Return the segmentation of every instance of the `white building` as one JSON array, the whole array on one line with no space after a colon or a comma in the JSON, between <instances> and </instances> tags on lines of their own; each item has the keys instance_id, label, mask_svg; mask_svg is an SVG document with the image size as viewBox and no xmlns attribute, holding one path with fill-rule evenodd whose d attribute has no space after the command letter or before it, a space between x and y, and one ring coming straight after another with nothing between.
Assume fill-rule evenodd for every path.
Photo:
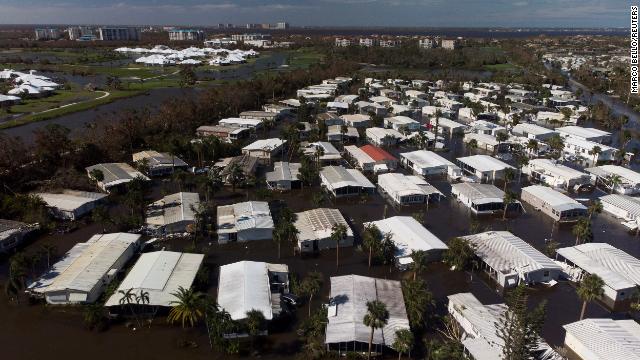
<instances>
[{"instance_id":1,"label":"white building","mask_svg":"<svg viewBox=\"0 0 640 360\"><path fill-rule=\"evenodd\" d=\"M86 168L87 174L93 179L92 173L98 172L102 174L102 180L95 179L99 188L106 192L110 192L114 188L118 188L131 181L138 178L149 182L149 178L126 163L103 163L95 165Z\"/></svg>"},{"instance_id":2,"label":"white building","mask_svg":"<svg viewBox=\"0 0 640 360\"><path fill-rule=\"evenodd\" d=\"M352 45L352 41L350 39L344 38L336 38L334 43L336 47L348 47Z\"/></svg>"},{"instance_id":3,"label":"white building","mask_svg":"<svg viewBox=\"0 0 640 360\"><path fill-rule=\"evenodd\" d=\"M175 169L184 169L188 167L188 164L176 156L168 153L162 153L151 150L135 153L131 156L134 163L139 164L145 163L147 168L147 175L152 176L160 176L172 174Z\"/></svg>"},{"instance_id":4,"label":"white building","mask_svg":"<svg viewBox=\"0 0 640 360\"><path fill-rule=\"evenodd\" d=\"M461 157L456 160L458 164L463 171L476 178L481 182L491 182L503 179L506 169L514 169L513 167L493 157L486 155L472 155L474 156Z\"/></svg>"},{"instance_id":5,"label":"white building","mask_svg":"<svg viewBox=\"0 0 640 360\"><path fill-rule=\"evenodd\" d=\"M301 165L300 163L278 162L274 162L274 170L266 173L266 182L268 187L273 190L289 190L300 187L301 182L298 177Z\"/></svg>"},{"instance_id":6,"label":"white building","mask_svg":"<svg viewBox=\"0 0 640 360\"><path fill-rule=\"evenodd\" d=\"M588 128L577 126L565 126L556 129L557 133L564 138L571 137L587 141L590 141L598 143L609 143L611 140L611 133L594 128Z\"/></svg>"},{"instance_id":7,"label":"white building","mask_svg":"<svg viewBox=\"0 0 640 360\"><path fill-rule=\"evenodd\" d=\"M38 224L27 224L22 222L4 219L0 219L0 254L8 253L10 251L14 249L22 243L28 236L32 232L40 228Z\"/></svg>"},{"instance_id":8,"label":"white building","mask_svg":"<svg viewBox=\"0 0 640 360\"><path fill-rule=\"evenodd\" d=\"M504 207L504 192L495 186L488 184L466 183L457 183L452 185L452 195L460 202L477 214L489 214L503 211Z\"/></svg>"},{"instance_id":9,"label":"white building","mask_svg":"<svg viewBox=\"0 0 640 360\"><path fill-rule=\"evenodd\" d=\"M223 243L236 241L240 242L258 240L272 240L274 224L269 207L267 202L250 201L231 205L219 206L217 209L217 224L218 242Z\"/></svg>"},{"instance_id":10,"label":"white building","mask_svg":"<svg viewBox=\"0 0 640 360\"><path fill-rule=\"evenodd\" d=\"M350 126L356 128L365 128L371 125L371 118L369 115L359 114L347 114L339 116L342 120L344 125Z\"/></svg>"},{"instance_id":11,"label":"white building","mask_svg":"<svg viewBox=\"0 0 640 360\"><path fill-rule=\"evenodd\" d=\"M269 139L264 139L258 140L242 148L242 154L257 158L264 164L270 164L272 159L278 154L282 151L283 145L287 142L278 138L273 138Z\"/></svg>"},{"instance_id":12,"label":"white building","mask_svg":"<svg viewBox=\"0 0 640 360\"><path fill-rule=\"evenodd\" d=\"M170 30L168 33L170 41L203 41L205 37L205 33L201 30L187 29L177 29L175 30Z\"/></svg>"},{"instance_id":13,"label":"white building","mask_svg":"<svg viewBox=\"0 0 640 360\"><path fill-rule=\"evenodd\" d=\"M512 128L511 132L515 135L526 137L530 139L534 139L540 141L545 141L557 133L553 130L531 123L519 123Z\"/></svg>"},{"instance_id":14,"label":"white building","mask_svg":"<svg viewBox=\"0 0 640 360\"><path fill-rule=\"evenodd\" d=\"M507 129L503 126L489 121L483 120L475 120L469 124L471 128L470 131L475 132L473 133L480 134L490 135L495 138L499 133L507 133Z\"/></svg>"},{"instance_id":15,"label":"white building","mask_svg":"<svg viewBox=\"0 0 640 360\"><path fill-rule=\"evenodd\" d=\"M237 321L247 319L247 312L254 310L260 311L268 321L272 320L281 313L280 298L280 289L285 293L289 293L288 284L288 265L248 261L242 261L225 265L220 267L218 286L217 302L220 307L229 313L231 318Z\"/></svg>"},{"instance_id":16,"label":"white building","mask_svg":"<svg viewBox=\"0 0 640 360\"><path fill-rule=\"evenodd\" d=\"M529 175L530 179L540 182L555 188L559 188L567 190L576 190L581 187L590 185L591 180L589 174L574 169L552 160L540 158L541 159L531 159L522 169L523 173Z\"/></svg>"},{"instance_id":17,"label":"white building","mask_svg":"<svg viewBox=\"0 0 640 360\"><path fill-rule=\"evenodd\" d=\"M617 218L625 220L623 224L633 229L640 226L640 199L626 195L615 194L611 194L600 197L600 200L603 207L603 211L610 213Z\"/></svg>"},{"instance_id":18,"label":"white building","mask_svg":"<svg viewBox=\"0 0 640 360\"><path fill-rule=\"evenodd\" d=\"M609 306L613 308L634 297L636 287L640 285L640 260L623 251L605 243L587 243L575 246L557 249L558 258L565 261L574 267L569 273L571 280L578 282L587 274L596 274L604 281L604 296L602 300Z\"/></svg>"},{"instance_id":19,"label":"white building","mask_svg":"<svg viewBox=\"0 0 640 360\"><path fill-rule=\"evenodd\" d=\"M187 232L189 226L195 224L196 220L196 212L199 211L200 202L198 193L182 192L168 195L157 201L151 204L147 207L145 223L148 231L157 236L163 236L171 234Z\"/></svg>"},{"instance_id":20,"label":"white building","mask_svg":"<svg viewBox=\"0 0 640 360\"><path fill-rule=\"evenodd\" d=\"M374 225L379 229L382 234L390 233L395 246L396 246L395 258L396 266L404 270L410 267L413 262L411 255L413 251L425 251L428 261L439 261L444 251L448 249L447 245L440 239L429 231L425 227L412 217L408 216L395 216L384 219L363 224L366 225Z\"/></svg>"},{"instance_id":21,"label":"white building","mask_svg":"<svg viewBox=\"0 0 640 360\"><path fill-rule=\"evenodd\" d=\"M462 134L468 127L468 126L446 118L440 117L437 121L433 118L429 120L429 123L435 130L436 122L438 126L438 134L444 134L448 135L457 134Z\"/></svg>"},{"instance_id":22,"label":"white building","mask_svg":"<svg viewBox=\"0 0 640 360\"><path fill-rule=\"evenodd\" d=\"M437 189L418 176L412 175L408 176L400 173L386 173L378 176L378 185L381 193L390 199L394 205L407 205L429 203L435 201L439 201L444 195Z\"/></svg>"},{"instance_id":23,"label":"white building","mask_svg":"<svg viewBox=\"0 0 640 360\"><path fill-rule=\"evenodd\" d=\"M244 118L241 117L237 118L227 118L219 120L218 124L222 126L233 127L237 128L260 129L263 125L263 120L256 118Z\"/></svg>"},{"instance_id":24,"label":"white building","mask_svg":"<svg viewBox=\"0 0 640 360\"><path fill-rule=\"evenodd\" d=\"M393 146L405 140L405 136L396 130L392 129L381 128L375 127L365 129L367 141L377 146Z\"/></svg>"},{"instance_id":25,"label":"white building","mask_svg":"<svg viewBox=\"0 0 640 360\"><path fill-rule=\"evenodd\" d=\"M537 210L541 211L554 220L558 222L574 222L587 215L587 207L566 195L559 192L549 187L541 185L534 185L522 188L521 200L530 204Z\"/></svg>"},{"instance_id":26,"label":"white building","mask_svg":"<svg viewBox=\"0 0 640 360\"><path fill-rule=\"evenodd\" d=\"M496 137L488 134L480 133L466 133L463 139L464 143L468 144L475 140L477 148L483 150L491 152L499 153L508 151L510 147L510 144L506 142L499 142Z\"/></svg>"},{"instance_id":27,"label":"white building","mask_svg":"<svg viewBox=\"0 0 640 360\"><path fill-rule=\"evenodd\" d=\"M420 129L421 125L418 121L412 119L406 116L395 116L393 117L389 117L384 119L384 126L387 128L391 128L400 132L409 131L409 132L416 131Z\"/></svg>"},{"instance_id":28,"label":"white building","mask_svg":"<svg viewBox=\"0 0 640 360\"><path fill-rule=\"evenodd\" d=\"M491 231L462 237L474 247L474 251L482 262L481 268L502 287L514 287L521 283L528 285L539 283L545 283L558 279L562 271L562 267L520 238L507 231Z\"/></svg>"},{"instance_id":29,"label":"white building","mask_svg":"<svg viewBox=\"0 0 640 360\"><path fill-rule=\"evenodd\" d=\"M634 195L640 193L640 173L634 171L625 167L614 165L604 165L585 169L585 170L592 174L595 184L604 186L607 190L626 195Z\"/></svg>"},{"instance_id":30,"label":"white building","mask_svg":"<svg viewBox=\"0 0 640 360\"><path fill-rule=\"evenodd\" d=\"M54 264L48 272L28 286L28 292L39 297L44 297L48 304L77 304L92 303L96 301L122 268L133 256L138 247L141 235L127 233L95 234L87 242L75 244L58 262Z\"/></svg>"},{"instance_id":31,"label":"white building","mask_svg":"<svg viewBox=\"0 0 640 360\"><path fill-rule=\"evenodd\" d=\"M355 196L360 194L367 193L372 194L375 190L375 185L370 182L361 172L355 169L347 169L341 166L326 166L320 171L321 185L335 197Z\"/></svg>"},{"instance_id":32,"label":"white building","mask_svg":"<svg viewBox=\"0 0 640 360\"><path fill-rule=\"evenodd\" d=\"M107 196L106 194L71 190L64 190L60 193L38 193L34 194L44 201L54 217L66 220L76 220L88 213L104 200Z\"/></svg>"},{"instance_id":33,"label":"white building","mask_svg":"<svg viewBox=\"0 0 640 360\"><path fill-rule=\"evenodd\" d=\"M301 212L296 214L297 217L294 225L298 231L297 237L299 250L304 253L315 252L326 249L336 248L337 243L330 238L334 227L339 224L346 226L347 231L347 236L339 241L339 247L346 247L353 246L354 235L351 228L338 209L321 208Z\"/></svg>"},{"instance_id":34,"label":"white building","mask_svg":"<svg viewBox=\"0 0 640 360\"><path fill-rule=\"evenodd\" d=\"M377 173L381 172L394 171L397 167L397 159L381 148L374 147L371 145L366 145L360 148L354 145L344 146L344 149L350 158L357 163L357 167L363 171L369 171Z\"/></svg>"},{"instance_id":35,"label":"white building","mask_svg":"<svg viewBox=\"0 0 640 360\"><path fill-rule=\"evenodd\" d=\"M585 161L585 163L595 166L597 162L604 161L614 161L618 149L603 144L574 137L566 137L564 140L564 146L563 151L564 153L573 155L580 159ZM600 151L596 155L592 155L592 151L598 147Z\"/></svg>"},{"instance_id":36,"label":"white building","mask_svg":"<svg viewBox=\"0 0 640 360\"><path fill-rule=\"evenodd\" d=\"M181 287L185 289L191 288L204 259L204 254L182 253L162 250L142 254L135 264L110 298L106 301L105 306L112 307L128 305L121 291L125 292L130 291L137 296L142 292L147 293L149 300L144 306L157 307L172 307L174 301L178 301L174 294Z\"/></svg>"},{"instance_id":37,"label":"white building","mask_svg":"<svg viewBox=\"0 0 640 360\"><path fill-rule=\"evenodd\" d=\"M566 331L564 346L579 357L582 360L640 360L640 325L632 319L624 320L616 320L605 318L600 318L596 319L586 319L562 326Z\"/></svg>"},{"instance_id":38,"label":"white building","mask_svg":"<svg viewBox=\"0 0 640 360\"><path fill-rule=\"evenodd\" d=\"M499 325L508 309L506 304L483 305L472 293L459 293L448 296L448 312L458 324L464 333L461 342L468 354L475 360L491 360L502 359L503 355L504 340L499 335ZM540 338L535 349L533 360L562 360L563 358L552 349L544 340Z\"/></svg>"},{"instance_id":39,"label":"white building","mask_svg":"<svg viewBox=\"0 0 640 360\"><path fill-rule=\"evenodd\" d=\"M387 324L383 328L374 330L372 342L374 353L378 354L382 353L383 347L390 347L394 343L397 331L403 329L410 330L400 281L387 280L356 275L346 275L344 276L331 277L331 288L329 296L331 300L328 309L328 323L326 327L325 343L330 351L336 351L340 353L355 352L367 352L371 333L371 329L363 324L363 318L367 311L367 302L377 300L384 303L389 313Z\"/></svg>"},{"instance_id":40,"label":"white building","mask_svg":"<svg viewBox=\"0 0 640 360\"><path fill-rule=\"evenodd\" d=\"M446 175L451 178L456 178L461 176L462 170L455 164L434 152L425 150L418 150L400 154L402 164L406 167L411 169L414 173L422 176L439 175Z\"/></svg>"}]
</instances>

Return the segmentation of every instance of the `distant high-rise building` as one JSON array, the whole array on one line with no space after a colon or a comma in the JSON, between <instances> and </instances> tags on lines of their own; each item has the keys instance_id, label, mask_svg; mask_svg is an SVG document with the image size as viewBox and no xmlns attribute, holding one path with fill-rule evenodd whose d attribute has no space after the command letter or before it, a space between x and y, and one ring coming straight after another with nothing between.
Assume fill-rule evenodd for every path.
<instances>
[{"instance_id":1,"label":"distant high-rise building","mask_svg":"<svg viewBox=\"0 0 640 360\"><path fill-rule=\"evenodd\" d=\"M424 38L419 40L419 48L426 49L431 49L436 47L437 43L434 39L430 38Z\"/></svg>"},{"instance_id":2,"label":"distant high-rise building","mask_svg":"<svg viewBox=\"0 0 640 360\"><path fill-rule=\"evenodd\" d=\"M232 40L237 41L245 42L250 41L259 41L257 40L266 41L271 41L272 37L270 34L248 33L250 34L232 34L231 37Z\"/></svg>"},{"instance_id":3,"label":"distant high-rise building","mask_svg":"<svg viewBox=\"0 0 640 360\"><path fill-rule=\"evenodd\" d=\"M280 30L284 30L289 28L289 23L285 22L278 22L276 25L276 29Z\"/></svg>"},{"instance_id":4,"label":"distant high-rise building","mask_svg":"<svg viewBox=\"0 0 640 360\"><path fill-rule=\"evenodd\" d=\"M452 50L456 49L459 45L458 40L456 39L442 39L441 42L441 46L443 49Z\"/></svg>"},{"instance_id":5,"label":"distant high-rise building","mask_svg":"<svg viewBox=\"0 0 640 360\"><path fill-rule=\"evenodd\" d=\"M128 27L104 27L98 29L99 39L105 41L140 41L140 31L138 28Z\"/></svg>"},{"instance_id":6,"label":"distant high-rise building","mask_svg":"<svg viewBox=\"0 0 640 360\"><path fill-rule=\"evenodd\" d=\"M351 46L352 43L350 39L344 38L336 38L335 41L335 46L338 47L346 47Z\"/></svg>"},{"instance_id":7,"label":"distant high-rise building","mask_svg":"<svg viewBox=\"0 0 640 360\"><path fill-rule=\"evenodd\" d=\"M381 40L379 41L379 45L380 47L389 48L393 48L401 45L401 40L391 39L387 39L385 40Z\"/></svg>"},{"instance_id":8,"label":"distant high-rise building","mask_svg":"<svg viewBox=\"0 0 640 360\"><path fill-rule=\"evenodd\" d=\"M203 41L205 37L205 33L201 30L185 29L176 29L168 32L170 41Z\"/></svg>"},{"instance_id":9,"label":"distant high-rise building","mask_svg":"<svg viewBox=\"0 0 640 360\"><path fill-rule=\"evenodd\" d=\"M378 40L377 39L369 38L360 38L359 43L360 46L369 47L375 46L378 42Z\"/></svg>"},{"instance_id":10,"label":"distant high-rise building","mask_svg":"<svg viewBox=\"0 0 640 360\"><path fill-rule=\"evenodd\" d=\"M61 34L59 30L54 28L38 28L36 29L35 30L35 39L38 40L55 40L60 38Z\"/></svg>"},{"instance_id":11,"label":"distant high-rise building","mask_svg":"<svg viewBox=\"0 0 640 360\"><path fill-rule=\"evenodd\" d=\"M90 38L95 38L95 32L94 28L83 26L74 26L68 28L67 31L70 40L80 40L82 37L83 39Z\"/></svg>"}]
</instances>

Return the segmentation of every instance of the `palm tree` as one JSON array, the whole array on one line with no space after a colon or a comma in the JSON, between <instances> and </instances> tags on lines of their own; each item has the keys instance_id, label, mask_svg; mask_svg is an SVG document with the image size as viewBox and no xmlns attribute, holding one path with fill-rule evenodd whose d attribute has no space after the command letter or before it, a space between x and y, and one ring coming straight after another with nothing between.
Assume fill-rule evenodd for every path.
<instances>
[{"instance_id":1,"label":"palm tree","mask_svg":"<svg viewBox=\"0 0 640 360\"><path fill-rule=\"evenodd\" d=\"M331 239L336 242L336 268L339 268L339 253L340 241L344 240L347 236L347 231L348 231L347 227L343 224L337 223L333 225L331 235Z\"/></svg>"},{"instance_id":2,"label":"palm tree","mask_svg":"<svg viewBox=\"0 0 640 360\"><path fill-rule=\"evenodd\" d=\"M137 315L133 305L135 302L136 296L132 288L127 290L119 290L118 292L121 296L120 300L119 301L119 305L124 306L126 305L129 309L132 315L136 321L137 324L138 322Z\"/></svg>"},{"instance_id":3,"label":"palm tree","mask_svg":"<svg viewBox=\"0 0 640 360\"><path fill-rule=\"evenodd\" d=\"M472 266L475 255L474 249L468 241L464 239L456 237L449 242L448 247L443 256L443 262L452 268L463 271Z\"/></svg>"},{"instance_id":4,"label":"palm tree","mask_svg":"<svg viewBox=\"0 0 640 360\"><path fill-rule=\"evenodd\" d=\"M474 152L478 147L478 143L476 139L471 139L467 145L469 155Z\"/></svg>"},{"instance_id":5,"label":"palm tree","mask_svg":"<svg viewBox=\"0 0 640 360\"><path fill-rule=\"evenodd\" d=\"M504 205L503 212L503 220L506 220L506 217L509 206L517 200L517 195L509 190L506 190L504 194L503 201Z\"/></svg>"},{"instance_id":6,"label":"palm tree","mask_svg":"<svg viewBox=\"0 0 640 360\"><path fill-rule=\"evenodd\" d=\"M572 229L572 234L576 237L576 241L575 245L579 245L580 243L584 243L592 241L593 236L591 226L591 222L588 217L583 217L578 220Z\"/></svg>"},{"instance_id":7,"label":"palm tree","mask_svg":"<svg viewBox=\"0 0 640 360\"><path fill-rule=\"evenodd\" d=\"M622 180L620 176L618 175L612 175L609 180L609 181L611 188L612 195L616 187L620 185L622 182Z\"/></svg>"},{"instance_id":8,"label":"palm tree","mask_svg":"<svg viewBox=\"0 0 640 360\"><path fill-rule=\"evenodd\" d=\"M532 153L536 155L537 155L539 147L539 144L537 140L535 139L530 139L527 144L527 149Z\"/></svg>"},{"instance_id":9,"label":"palm tree","mask_svg":"<svg viewBox=\"0 0 640 360\"><path fill-rule=\"evenodd\" d=\"M412 263L411 267L413 271L413 280L416 280L417 274L423 272L427 267L427 255L425 251L421 250L415 251L414 249L411 254Z\"/></svg>"},{"instance_id":10,"label":"palm tree","mask_svg":"<svg viewBox=\"0 0 640 360\"><path fill-rule=\"evenodd\" d=\"M604 287L604 282L598 275L594 274L587 274L582 280L579 284L577 289L577 293L579 297L583 302L580 317L581 321L584 317L588 301L589 303L603 296L604 292L603 285Z\"/></svg>"},{"instance_id":11,"label":"palm tree","mask_svg":"<svg viewBox=\"0 0 640 360\"><path fill-rule=\"evenodd\" d=\"M503 175L504 185L504 192L507 192L507 187L510 182L515 178L515 173L513 169L511 168L506 168L504 171L504 177Z\"/></svg>"},{"instance_id":12,"label":"palm tree","mask_svg":"<svg viewBox=\"0 0 640 360\"><path fill-rule=\"evenodd\" d=\"M589 219L591 220L593 215L597 213L598 214L602 212L603 208L602 202L598 200L594 200L589 204L588 209Z\"/></svg>"},{"instance_id":13,"label":"palm tree","mask_svg":"<svg viewBox=\"0 0 640 360\"><path fill-rule=\"evenodd\" d=\"M398 352L398 360L401 360L402 355L410 352L413 347L414 341L414 337L412 332L408 329L401 329L396 331L395 335L396 337L391 347Z\"/></svg>"},{"instance_id":14,"label":"palm tree","mask_svg":"<svg viewBox=\"0 0 640 360\"><path fill-rule=\"evenodd\" d=\"M223 179L218 168L212 167L207 174L207 187L206 185L207 195L209 191L214 198L216 193L223 187L224 183Z\"/></svg>"},{"instance_id":15,"label":"palm tree","mask_svg":"<svg viewBox=\"0 0 640 360\"><path fill-rule=\"evenodd\" d=\"M371 329L369 340L368 355L368 359L371 359L372 346L373 342L373 338L375 329L383 328L387 324L389 317L389 313L386 306L383 302L376 300L372 301L368 301L366 304L367 308L367 312L363 319L363 324Z\"/></svg>"},{"instance_id":16,"label":"palm tree","mask_svg":"<svg viewBox=\"0 0 640 360\"><path fill-rule=\"evenodd\" d=\"M382 237L382 234L378 228L375 224L367 224L362 235L363 240L363 244L368 250L368 267L371 268L372 258L373 252L379 250Z\"/></svg>"},{"instance_id":17,"label":"palm tree","mask_svg":"<svg viewBox=\"0 0 640 360\"><path fill-rule=\"evenodd\" d=\"M264 327L266 321L263 313L258 310L252 309L246 313L246 324L248 332L251 337L251 346L253 349L254 340L261 332Z\"/></svg>"},{"instance_id":18,"label":"palm tree","mask_svg":"<svg viewBox=\"0 0 640 360\"><path fill-rule=\"evenodd\" d=\"M323 282L323 275L318 272L314 271L307 274L300 284L300 291L301 295L309 296L309 307L308 311L310 317L311 314L311 304L314 296L321 290Z\"/></svg>"},{"instance_id":19,"label":"palm tree","mask_svg":"<svg viewBox=\"0 0 640 360\"><path fill-rule=\"evenodd\" d=\"M596 145L588 152L588 154L593 156L593 163L594 167L597 163L597 160L598 156L602 151L601 147Z\"/></svg>"},{"instance_id":20,"label":"palm tree","mask_svg":"<svg viewBox=\"0 0 640 360\"><path fill-rule=\"evenodd\" d=\"M236 186L240 184L243 180L245 175L241 167L238 163L234 163L230 168L228 175L228 181L232 186L232 192L236 193L235 192Z\"/></svg>"},{"instance_id":21,"label":"palm tree","mask_svg":"<svg viewBox=\"0 0 640 360\"><path fill-rule=\"evenodd\" d=\"M424 328L427 322L427 318L429 315L429 309L435 306L435 303L433 295L428 289L424 280L419 278L415 280L410 280L412 279L402 281L402 292L405 302L406 310L410 325L414 331L418 331Z\"/></svg>"},{"instance_id":22,"label":"palm tree","mask_svg":"<svg viewBox=\"0 0 640 360\"><path fill-rule=\"evenodd\" d=\"M200 321L204 314L204 302L203 300L204 294L197 292L190 288L186 289L180 286L177 291L171 294L178 299L170 302L173 307L171 309L167 320L172 324L177 321L181 322L183 329L187 323L192 327Z\"/></svg>"}]
</instances>

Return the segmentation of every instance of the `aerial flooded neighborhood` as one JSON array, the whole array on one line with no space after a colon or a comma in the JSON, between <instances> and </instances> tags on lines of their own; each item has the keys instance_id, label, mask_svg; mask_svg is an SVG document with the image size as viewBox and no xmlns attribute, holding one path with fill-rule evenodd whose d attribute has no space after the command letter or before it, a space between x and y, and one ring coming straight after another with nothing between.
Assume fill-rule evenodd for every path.
<instances>
[{"instance_id":1,"label":"aerial flooded neighborhood","mask_svg":"<svg viewBox=\"0 0 640 360\"><path fill-rule=\"evenodd\" d=\"M508 3L497 1L455 3L327 0L274 3L270 1L195 2L139 1L111 6L92 2L56 4L35 0L19 5L0 5L0 340L5 359L244 359L607 360L640 360L640 97L638 93L638 8L622 1L561 1Z\"/></svg>"}]
</instances>

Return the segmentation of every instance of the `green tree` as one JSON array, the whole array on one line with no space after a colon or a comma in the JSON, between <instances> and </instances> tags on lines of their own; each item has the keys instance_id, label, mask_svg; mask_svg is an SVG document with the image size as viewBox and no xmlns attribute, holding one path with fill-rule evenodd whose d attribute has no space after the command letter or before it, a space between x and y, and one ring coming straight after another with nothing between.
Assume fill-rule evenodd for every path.
<instances>
[{"instance_id":1,"label":"green tree","mask_svg":"<svg viewBox=\"0 0 640 360\"><path fill-rule=\"evenodd\" d=\"M504 192L503 201L503 207L504 205L503 212L503 220L506 220L506 216L509 208L511 204L515 203L517 199L517 195L511 191L509 190L508 190Z\"/></svg>"},{"instance_id":2,"label":"green tree","mask_svg":"<svg viewBox=\"0 0 640 360\"><path fill-rule=\"evenodd\" d=\"M108 321L108 316L107 312L102 304L98 303L94 303L86 306L83 311L83 321L86 327L90 330L96 329L102 330L107 327Z\"/></svg>"},{"instance_id":3,"label":"green tree","mask_svg":"<svg viewBox=\"0 0 640 360\"><path fill-rule=\"evenodd\" d=\"M588 211L589 219L591 220L594 214L599 214L602 212L603 208L602 202L598 200L595 200L591 201L588 207Z\"/></svg>"},{"instance_id":4,"label":"green tree","mask_svg":"<svg viewBox=\"0 0 640 360\"><path fill-rule=\"evenodd\" d=\"M172 307L167 318L168 322L172 324L176 322L180 322L183 328L188 324L190 327L194 327L204 316L204 294L197 292L190 288L186 289L180 286L177 291L171 294L178 300L173 300L170 304Z\"/></svg>"},{"instance_id":5,"label":"green tree","mask_svg":"<svg viewBox=\"0 0 640 360\"><path fill-rule=\"evenodd\" d=\"M369 340L368 353L368 359L371 359L374 332L376 328L377 329L383 328L387 323L389 318L389 313L386 306L383 302L376 300L372 301L368 301L366 304L367 308L367 312L363 319L363 324L371 329Z\"/></svg>"},{"instance_id":6,"label":"green tree","mask_svg":"<svg viewBox=\"0 0 640 360\"><path fill-rule=\"evenodd\" d=\"M180 82L179 80L180 87L187 87L195 85L197 81L197 77L192 67L191 66L187 66L182 69L181 68L180 75Z\"/></svg>"},{"instance_id":7,"label":"green tree","mask_svg":"<svg viewBox=\"0 0 640 360\"><path fill-rule=\"evenodd\" d=\"M579 245L580 243L584 243L591 242L593 238L593 234L591 225L591 221L586 217L581 217L572 228L572 234L576 237L576 241L575 245Z\"/></svg>"},{"instance_id":8,"label":"green tree","mask_svg":"<svg viewBox=\"0 0 640 360\"><path fill-rule=\"evenodd\" d=\"M245 175L242 169L238 163L234 163L230 168L227 178L227 181L231 184L232 188L232 190L235 194L235 190L237 186L243 182Z\"/></svg>"},{"instance_id":9,"label":"green tree","mask_svg":"<svg viewBox=\"0 0 640 360\"><path fill-rule=\"evenodd\" d=\"M427 267L428 260L426 251L421 250L417 250L419 251L412 250L411 257L412 261L411 265L411 269L413 272L413 280L416 280L417 275L425 271Z\"/></svg>"},{"instance_id":10,"label":"green tree","mask_svg":"<svg viewBox=\"0 0 640 360\"><path fill-rule=\"evenodd\" d=\"M449 266L456 270L463 271L472 267L474 262L475 256L474 249L468 241L464 239L456 237L449 242L448 247L443 256L443 262Z\"/></svg>"},{"instance_id":11,"label":"green tree","mask_svg":"<svg viewBox=\"0 0 640 360\"><path fill-rule=\"evenodd\" d=\"M430 315L430 309L434 308L435 302L433 295L429 290L424 280L420 279L413 280L409 279L402 282L402 291L405 303L407 314L411 328L415 331L419 331L425 328L428 319Z\"/></svg>"},{"instance_id":12,"label":"green tree","mask_svg":"<svg viewBox=\"0 0 640 360\"><path fill-rule=\"evenodd\" d=\"M307 156L303 156L301 159L301 163L298 175L298 179L304 184L309 186L313 185L316 180L319 176L319 172L318 167L312 159Z\"/></svg>"},{"instance_id":13,"label":"green tree","mask_svg":"<svg viewBox=\"0 0 640 360\"><path fill-rule=\"evenodd\" d=\"M347 238L348 230L347 226L341 223L337 223L333 225L331 235L331 240L335 241L336 245L336 268L339 268L339 254L340 242Z\"/></svg>"},{"instance_id":14,"label":"green tree","mask_svg":"<svg viewBox=\"0 0 640 360\"><path fill-rule=\"evenodd\" d=\"M521 284L512 291L507 298L508 309L499 320L497 334L504 342L502 359L509 360L527 360L533 358L539 342L539 334L543 325L546 312L546 302L542 302L532 310L529 310L527 305L528 299L527 289L525 285Z\"/></svg>"},{"instance_id":15,"label":"green tree","mask_svg":"<svg viewBox=\"0 0 640 360\"><path fill-rule=\"evenodd\" d=\"M261 311L253 309L246 313L246 324L248 332L251 337L251 347L254 348L254 342L256 337L259 336L264 329L266 322L264 315Z\"/></svg>"},{"instance_id":16,"label":"green tree","mask_svg":"<svg viewBox=\"0 0 640 360\"><path fill-rule=\"evenodd\" d=\"M396 337L392 345L393 349L398 352L398 360L402 359L402 354L410 353L413 347L414 343L414 338L413 334L410 330L406 329L401 329L396 331L395 335Z\"/></svg>"},{"instance_id":17,"label":"green tree","mask_svg":"<svg viewBox=\"0 0 640 360\"><path fill-rule=\"evenodd\" d=\"M314 272L309 272L299 285L299 291L300 295L308 297L309 313L309 317L311 314L311 308L313 297L319 293L322 287L323 283L323 276L320 272L312 271Z\"/></svg>"},{"instance_id":18,"label":"green tree","mask_svg":"<svg viewBox=\"0 0 640 360\"><path fill-rule=\"evenodd\" d=\"M368 267L371 268L372 258L373 254L378 252L381 246L381 242L383 235L375 224L367 224L362 235L363 244L368 250Z\"/></svg>"},{"instance_id":19,"label":"green tree","mask_svg":"<svg viewBox=\"0 0 640 360\"><path fill-rule=\"evenodd\" d=\"M587 304L603 296L604 294L604 282L598 275L594 274L586 274L582 279L579 284L577 289L577 293L579 297L583 302L580 315L580 320L583 320L586 310Z\"/></svg>"}]
</instances>

